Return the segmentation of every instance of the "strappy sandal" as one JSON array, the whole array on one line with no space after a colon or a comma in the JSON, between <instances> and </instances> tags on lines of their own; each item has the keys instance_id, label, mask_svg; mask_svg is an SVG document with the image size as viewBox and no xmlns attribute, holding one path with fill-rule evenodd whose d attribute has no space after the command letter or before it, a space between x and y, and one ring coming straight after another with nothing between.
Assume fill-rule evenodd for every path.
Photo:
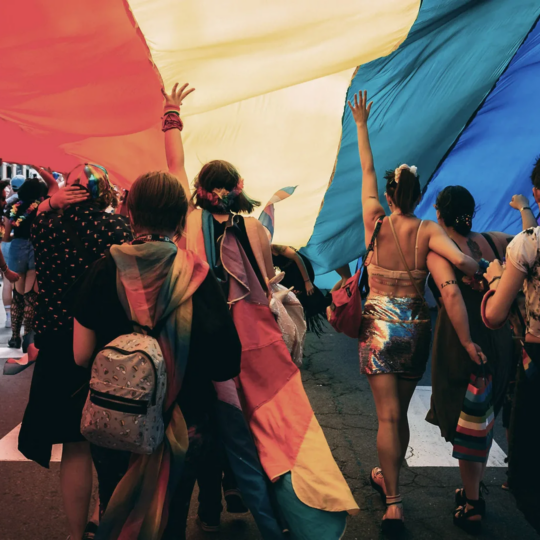
<instances>
[{"instance_id":1,"label":"strappy sandal","mask_svg":"<svg viewBox=\"0 0 540 540\"><path fill-rule=\"evenodd\" d=\"M370 483L373 489L378 492L381 498L382 502L386 505L386 494L384 488L380 484L376 482L375 478L381 478L384 482L384 478L380 467L374 467L371 472L369 478Z\"/></svg>"},{"instance_id":2,"label":"strappy sandal","mask_svg":"<svg viewBox=\"0 0 540 540\"><path fill-rule=\"evenodd\" d=\"M485 514L485 499L479 499L475 501L466 499L466 504L458 508L456 513L453 518L454 524L470 534L475 535L480 534L482 530L482 519ZM469 519L476 516L480 516L480 519L476 520ZM471 506L471 509L467 509L467 504Z\"/></svg>"},{"instance_id":3,"label":"strappy sandal","mask_svg":"<svg viewBox=\"0 0 540 540\"><path fill-rule=\"evenodd\" d=\"M390 537L395 537L399 535L403 532L404 526L404 519L402 518L395 519L383 518L381 526L382 533ZM402 504L402 498L400 494L395 496L386 496L387 503L387 507L395 505Z\"/></svg>"},{"instance_id":4,"label":"strappy sandal","mask_svg":"<svg viewBox=\"0 0 540 540\"><path fill-rule=\"evenodd\" d=\"M455 497L456 511L462 506L466 505L467 500L465 490L464 488L460 488L455 491ZM479 491L479 498L484 500L484 494L489 495L489 490L485 484L481 481Z\"/></svg>"},{"instance_id":5,"label":"strappy sandal","mask_svg":"<svg viewBox=\"0 0 540 540\"><path fill-rule=\"evenodd\" d=\"M82 540L94 540L98 530L98 525L91 521L89 522L88 522L83 535Z\"/></svg>"}]
</instances>

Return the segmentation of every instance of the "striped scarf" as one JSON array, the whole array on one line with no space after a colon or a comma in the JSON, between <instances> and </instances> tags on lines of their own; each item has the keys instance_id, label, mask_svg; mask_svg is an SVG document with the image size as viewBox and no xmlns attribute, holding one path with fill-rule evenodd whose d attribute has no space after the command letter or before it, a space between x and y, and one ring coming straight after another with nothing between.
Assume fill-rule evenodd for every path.
<instances>
[{"instance_id":1,"label":"striped scarf","mask_svg":"<svg viewBox=\"0 0 540 540\"><path fill-rule=\"evenodd\" d=\"M172 243L152 242L139 245L125 245L111 247L111 254L117 266L117 285L119 297L130 319L143 326L154 327L161 319L168 318L165 326L158 339L167 367L167 392L164 409L170 417L163 443L152 455L133 455L128 471L117 487L101 522L96 539L101 540L160 540L168 520L168 504L178 484L188 446L187 428L181 411L175 401L180 391L188 359L192 317L192 296L207 276L209 266L192 253L179 249Z\"/></svg>"}]
</instances>

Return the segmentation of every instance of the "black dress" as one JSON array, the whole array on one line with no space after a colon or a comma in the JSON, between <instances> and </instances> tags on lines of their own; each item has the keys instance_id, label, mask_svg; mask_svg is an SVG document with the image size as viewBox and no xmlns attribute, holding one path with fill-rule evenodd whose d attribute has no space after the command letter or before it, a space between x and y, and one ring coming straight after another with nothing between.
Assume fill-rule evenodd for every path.
<instances>
[{"instance_id":1,"label":"black dress","mask_svg":"<svg viewBox=\"0 0 540 540\"><path fill-rule=\"evenodd\" d=\"M303 276L295 261L283 255L277 255L273 253L272 256L274 265L284 272L285 276L280 283L287 288L293 287L293 291L297 291L297 296L304 309L307 325L307 330L313 332L318 336L324 330L323 324L326 319L325 312L331 301L314 285L314 291L312 295L308 297ZM314 284L315 276L313 268L309 260L302 253L296 252L302 259L307 270L310 281Z\"/></svg>"},{"instance_id":2,"label":"black dress","mask_svg":"<svg viewBox=\"0 0 540 540\"><path fill-rule=\"evenodd\" d=\"M32 227L31 238L35 252L37 279L39 290L35 319L36 343L39 353L34 370L28 403L23 420L19 440L19 449L23 455L45 467L49 467L52 445L85 440L80 433L81 414L86 395L85 390L90 372L76 365L73 356L73 317L68 303L64 297L68 289L93 261L100 259L111 245L124 243L132 238L128 220L124 217L107 213L93 203L89 202L71 207L62 215L53 212L39 213ZM84 253L80 253L70 237L65 223L69 224L84 246Z\"/></svg>"},{"instance_id":3,"label":"black dress","mask_svg":"<svg viewBox=\"0 0 540 540\"><path fill-rule=\"evenodd\" d=\"M440 306L434 336L432 352L432 389L431 408L425 420L439 427L442 435L447 441L453 442L458 422L471 374L477 368L460 342L444 306ZM473 289L462 280L466 275L454 268L455 275L467 310L472 341L480 346L487 359L487 364L493 378L493 404L496 415L502 406L512 367L511 359L514 353L513 338L508 322L500 330L490 330L484 325L481 314L482 293ZM429 285L435 297L440 298L439 291L430 276Z\"/></svg>"}]
</instances>

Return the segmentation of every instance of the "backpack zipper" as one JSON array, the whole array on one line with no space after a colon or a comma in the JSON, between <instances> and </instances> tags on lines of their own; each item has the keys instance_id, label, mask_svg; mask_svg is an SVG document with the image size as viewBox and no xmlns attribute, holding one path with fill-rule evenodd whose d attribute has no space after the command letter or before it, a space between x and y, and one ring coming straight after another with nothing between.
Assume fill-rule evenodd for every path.
<instances>
[{"instance_id":1,"label":"backpack zipper","mask_svg":"<svg viewBox=\"0 0 540 540\"><path fill-rule=\"evenodd\" d=\"M117 347L112 346L108 346L102 349L103 351L108 350L112 350L126 356L132 354L138 353L144 355L149 361L151 365L154 372L155 383L153 392L152 397L152 404L156 406L157 400L157 390L158 378L157 369L150 355L144 350L140 350L126 351Z\"/></svg>"}]
</instances>

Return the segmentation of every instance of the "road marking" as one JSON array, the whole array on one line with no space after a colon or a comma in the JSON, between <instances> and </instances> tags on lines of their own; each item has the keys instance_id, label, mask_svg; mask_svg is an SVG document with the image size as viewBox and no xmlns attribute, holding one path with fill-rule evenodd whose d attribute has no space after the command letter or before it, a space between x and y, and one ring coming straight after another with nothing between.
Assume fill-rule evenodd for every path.
<instances>
[{"instance_id":1,"label":"road marking","mask_svg":"<svg viewBox=\"0 0 540 540\"><path fill-rule=\"evenodd\" d=\"M20 424L0 440L0 461L15 462L28 461L18 450L18 438L21 425ZM62 445L54 445L52 451L51 462L61 462Z\"/></svg>"},{"instance_id":2,"label":"road marking","mask_svg":"<svg viewBox=\"0 0 540 540\"><path fill-rule=\"evenodd\" d=\"M452 445L441 437L439 428L427 422L425 418L430 406L431 393L432 389L430 386L418 386L412 398L409 410L409 421L411 434L409 447L406 456L406 460L409 467L458 467L458 460L452 457ZM487 465L489 467L508 467L504 462L506 455L494 440Z\"/></svg>"},{"instance_id":3,"label":"road marking","mask_svg":"<svg viewBox=\"0 0 540 540\"><path fill-rule=\"evenodd\" d=\"M14 349L6 347L0 347L0 359L16 358L20 358L24 355L21 349Z\"/></svg>"}]
</instances>

